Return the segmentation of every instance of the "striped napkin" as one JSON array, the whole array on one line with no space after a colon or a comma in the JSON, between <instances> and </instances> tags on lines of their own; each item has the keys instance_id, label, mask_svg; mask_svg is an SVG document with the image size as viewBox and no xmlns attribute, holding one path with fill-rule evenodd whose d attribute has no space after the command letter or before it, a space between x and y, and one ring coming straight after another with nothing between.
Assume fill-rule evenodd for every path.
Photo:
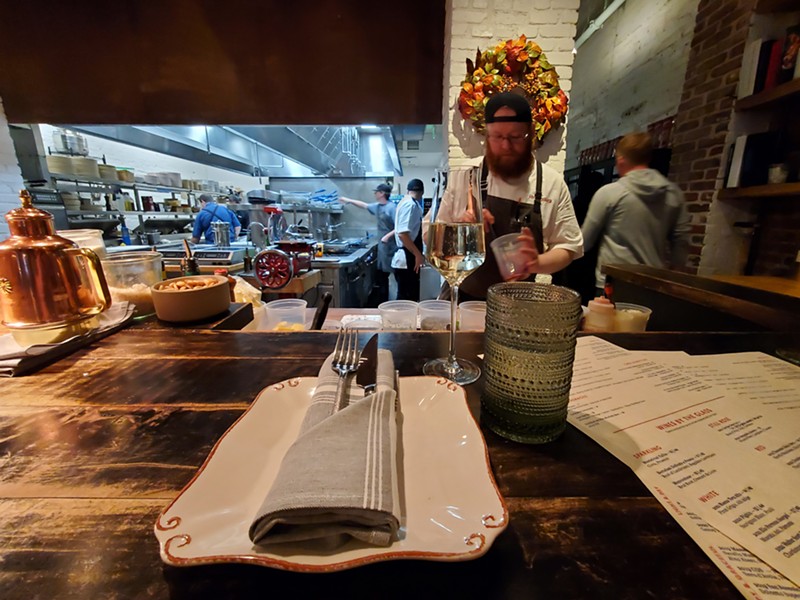
<instances>
[{"instance_id":1,"label":"striped napkin","mask_svg":"<svg viewBox=\"0 0 800 600\"><path fill-rule=\"evenodd\" d=\"M397 537L400 513L397 470L398 438L394 363L390 350L378 350L377 392L365 398L353 375L349 378L348 403L338 412L333 413L338 377L331 367L331 356L327 358L320 371L317 387L297 438L284 457L277 476L249 531L250 538L255 544L264 546L292 542L303 542L319 549L332 550L353 538L372 545L389 546Z\"/></svg>"}]
</instances>

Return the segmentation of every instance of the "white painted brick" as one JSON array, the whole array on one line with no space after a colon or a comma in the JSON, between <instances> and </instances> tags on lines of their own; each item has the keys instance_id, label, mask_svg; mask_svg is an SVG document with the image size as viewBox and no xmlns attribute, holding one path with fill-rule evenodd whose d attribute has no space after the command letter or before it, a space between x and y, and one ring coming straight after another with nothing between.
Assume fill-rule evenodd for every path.
<instances>
[{"instance_id":1,"label":"white painted brick","mask_svg":"<svg viewBox=\"0 0 800 600\"><path fill-rule=\"evenodd\" d=\"M574 55L570 52L565 52L557 52L547 53L547 58L550 63L557 67L562 66L569 66L573 64L574 59Z\"/></svg>"},{"instance_id":2,"label":"white painted brick","mask_svg":"<svg viewBox=\"0 0 800 600\"><path fill-rule=\"evenodd\" d=\"M487 11L467 10L463 10L456 13L454 11L453 22L481 23L487 20L488 16Z\"/></svg>"},{"instance_id":3,"label":"white painted brick","mask_svg":"<svg viewBox=\"0 0 800 600\"><path fill-rule=\"evenodd\" d=\"M470 0L452 0L453 9L459 9L468 8L470 5Z\"/></svg>"},{"instance_id":4,"label":"white painted brick","mask_svg":"<svg viewBox=\"0 0 800 600\"><path fill-rule=\"evenodd\" d=\"M575 36L576 27L569 25L557 24L555 25L539 25L539 35L543 38L565 38L570 39Z\"/></svg>"},{"instance_id":5,"label":"white painted brick","mask_svg":"<svg viewBox=\"0 0 800 600\"><path fill-rule=\"evenodd\" d=\"M501 12L494 15L494 19L495 23L500 24L516 25L518 28L521 23L527 22L523 17L521 20L520 14L513 12ZM525 33L527 34L527 30Z\"/></svg>"},{"instance_id":6,"label":"white painted brick","mask_svg":"<svg viewBox=\"0 0 800 600\"><path fill-rule=\"evenodd\" d=\"M555 0L556 6L553 8L566 9L572 9L577 12L580 6L580 0Z\"/></svg>"},{"instance_id":7,"label":"white painted brick","mask_svg":"<svg viewBox=\"0 0 800 600\"><path fill-rule=\"evenodd\" d=\"M453 23L451 26L451 34L453 37L460 36L468 34L470 26L465 22L461 23Z\"/></svg>"},{"instance_id":8,"label":"white painted brick","mask_svg":"<svg viewBox=\"0 0 800 600\"><path fill-rule=\"evenodd\" d=\"M541 46L543 50L549 57L550 52L565 51L572 52L574 45L574 40L569 37L553 38L540 36L536 38L536 42Z\"/></svg>"},{"instance_id":9,"label":"white painted brick","mask_svg":"<svg viewBox=\"0 0 800 600\"><path fill-rule=\"evenodd\" d=\"M491 28L487 28L484 25L478 26L472 28L472 38L484 38L489 39L494 38L494 34Z\"/></svg>"},{"instance_id":10,"label":"white painted brick","mask_svg":"<svg viewBox=\"0 0 800 600\"><path fill-rule=\"evenodd\" d=\"M450 167L467 164L483 151L480 141L453 111L465 70L465 58L473 58L476 47L484 50L506 39L515 39L522 34L542 45L552 63L560 68L562 80L566 85L570 83L574 29L574 24L577 20L577 1L545 0L472 0L469 8L454 0L451 17L451 27L449 44L449 64L445 72L448 78L445 82L448 92L443 108L448 128L448 155ZM551 165L564 168L564 141L553 146L555 152L548 160ZM456 126L457 132L449 131ZM468 128L466 134L461 126Z\"/></svg>"},{"instance_id":11,"label":"white painted brick","mask_svg":"<svg viewBox=\"0 0 800 600\"><path fill-rule=\"evenodd\" d=\"M557 18L556 22L564 24L569 24L573 25L577 24L579 12L577 11L560 11Z\"/></svg>"}]
</instances>

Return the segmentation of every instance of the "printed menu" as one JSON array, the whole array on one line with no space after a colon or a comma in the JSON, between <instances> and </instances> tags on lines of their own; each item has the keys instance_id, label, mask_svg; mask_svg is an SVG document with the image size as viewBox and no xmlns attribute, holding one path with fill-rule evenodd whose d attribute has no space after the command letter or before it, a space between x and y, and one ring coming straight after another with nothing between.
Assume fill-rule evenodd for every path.
<instances>
[{"instance_id":1,"label":"printed menu","mask_svg":"<svg viewBox=\"0 0 800 600\"><path fill-rule=\"evenodd\" d=\"M569 422L597 441L628 465L746 596L754 598L800 598L800 394L800 368L757 352L711 356L691 356L678 352L630 352L594 336L578 339L569 408Z\"/></svg>"}]
</instances>

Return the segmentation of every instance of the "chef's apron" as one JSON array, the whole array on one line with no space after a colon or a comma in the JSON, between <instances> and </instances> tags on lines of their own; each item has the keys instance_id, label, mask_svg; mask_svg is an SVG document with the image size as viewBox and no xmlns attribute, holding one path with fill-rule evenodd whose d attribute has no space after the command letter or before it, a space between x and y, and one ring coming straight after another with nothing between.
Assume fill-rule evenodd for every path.
<instances>
[{"instance_id":1,"label":"chef's apron","mask_svg":"<svg viewBox=\"0 0 800 600\"><path fill-rule=\"evenodd\" d=\"M488 288L492 285L504 281L493 252L490 248L491 241L503 235L520 232L523 227L528 227L532 231L537 250L540 254L544 252L543 233L543 225L541 213L542 183L542 166L538 159L535 163L536 169L535 196L533 205L512 199L502 198L488 194L488 169L484 160L481 165L480 186L483 207L488 209L494 217L494 223L485 234L486 253L484 263L463 281L459 288L459 301L471 299L485 300ZM535 277L534 273L525 281L532 281Z\"/></svg>"},{"instance_id":2,"label":"chef's apron","mask_svg":"<svg viewBox=\"0 0 800 600\"><path fill-rule=\"evenodd\" d=\"M413 253L404 246L402 248L406 258L406 269L394 269L398 287L398 300L411 300L417 302L420 300L420 273L415 271L416 259ZM418 249L420 253L423 253L423 246L422 227L421 224L419 230L414 240L414 246Z\"/></svg>"},{"instance_id":3,"label":"chef's apron","mask_svg":"<svg viewBox=\"0 0 800 600\"><path fill-rule=\"evenodd\" d=\"M389 203L377 206L377 226L379 239L378 244L378 251L377 268L386 273L392 273L391 261L397 249L394 235L385 243L380 240L388 233L394 229L394 216L388 211Z\"/></svg>"}]
</instances>

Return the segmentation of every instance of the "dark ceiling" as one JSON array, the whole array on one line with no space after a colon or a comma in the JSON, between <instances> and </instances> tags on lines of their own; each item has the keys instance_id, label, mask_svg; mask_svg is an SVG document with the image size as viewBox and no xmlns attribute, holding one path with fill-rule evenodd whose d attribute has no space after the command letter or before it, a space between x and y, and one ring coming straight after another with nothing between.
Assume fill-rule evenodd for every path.
<instances>
[{"instance_id":1,"label":"dark ceiling","mask_svg":"<svg viewBox=\"0 0 800 600\"><path fill-rule=\"evenodd\" d=\"M316 0L312 2L281 2L274 0L162 0L155 2L132 0L66 2L51 0L0 3L0 92L9 122L172 124L342 124L365 123L388 124L439 123L442 113L445 0L404 0L400 2L376 2L372 0Z\"/></svg>"}]
</instances>

